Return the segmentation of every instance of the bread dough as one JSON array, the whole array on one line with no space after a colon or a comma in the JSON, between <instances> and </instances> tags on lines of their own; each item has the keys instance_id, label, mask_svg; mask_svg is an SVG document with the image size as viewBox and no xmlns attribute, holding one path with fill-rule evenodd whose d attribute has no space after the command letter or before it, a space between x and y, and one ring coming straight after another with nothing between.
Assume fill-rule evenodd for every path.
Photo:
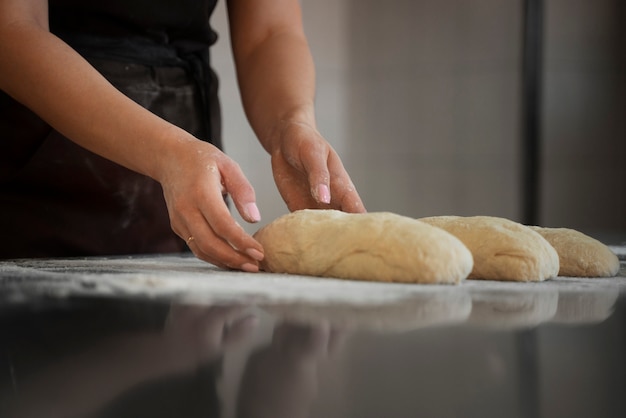
<instances>
[{"instance_id":1,"label":"bread dough","mask_svg":"<svg viewBox=\"0 0 626 418\"><path fill-rule=\"evenodd\" d=\"M558 254L560 262L559 276L578 277L610 277L614 276L618 273L620 266L618 257L606 246L599 241L573 229L561 228L546 228L533 226L531 228L543 236L556 250Z\"/></svg>"},{"instance_id":2,"label":"bread dough","mask_svg":"<svg viewBox=\"0 0 626 418\"><path fill-rule=\"evenodd\" d=\"M260 265L262 269L272 272L334 277L348 279L390 282L435 283L458 283L466 278L473 266L471 253L459 240L444 231L414 219L387 212L379 212L360 214L350 214L334 210L301 210L280 217L258 231L254 236L264 246L265 258Z\"/></svg>"},{"instance_id":3,"label":"bread dough","mask_svg":"<svg viewBox=\"0 0 626 418\"><path fill-rule=\"evenodd\" d=\"M474 267L468 278L476 279L516 281L540 281L556 277L559 270L559 259L556 251L542 236L528 227L507 219L487 216L464 217L452 216L440 216L419 219L424 222L443 229L460 239L472 253L474 260Z\"/></svg>"}]
</instances>

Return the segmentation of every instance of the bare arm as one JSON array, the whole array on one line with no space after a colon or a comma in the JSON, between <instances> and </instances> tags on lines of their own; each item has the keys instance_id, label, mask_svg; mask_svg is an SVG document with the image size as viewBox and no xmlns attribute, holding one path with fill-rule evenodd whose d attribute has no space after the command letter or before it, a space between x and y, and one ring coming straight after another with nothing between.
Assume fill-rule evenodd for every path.
<instances>
[{"instance_id":1,"label":"bare arm","mask_svg":"<svg viewBox=\"0 0 626 418\"><path fill-rule=\"evenodd\" d=\"M193 235L195 239L191 248L198 257L221 266L256 271L258 258L262 258L262 247L233 220L222 198L222 192L230 193L240 213L248 221L258 221L254 191L237 165L212 145L203 142L141 107L118 91L74 50L50 32L48 26L48 0L0 0L0 88L35 112L57 130L81 146L137 172L150 176L162 184L173 230L183 239Z\"/></svg>"},{"instance_id":2,"label":"bare arm","mask_svg":"<svg viewBox=\"0 0 626 418\"><path fill-rule=\"evenodd\" d=\"M185 136L168 123L143 109L115 89L77 53L65 43L49 32L47 17L47 0L1 0L0 8L0 88L27 106L62 133L89 150L141 173L156 177L158 170L158 160L147 158L132 158L145 151L148 143L153 147L167 147L168 135Z\"/></svg>"},{"instance_id":3,"label":"bare arm","mask_svg":"<svg viewBox=\"0 0 626 418\"><path fill-rule=\"evenodd\" d=\"M295 0L228 0L228 7L234 56L243 103L249 120L264 148L271 154L274 177L282 196L291 210L306 208L334 208L352 212L364 212L363 205L337 154L317 131L314 111L315 79L314 65L303 29L299 2Z\"/></svg>"}]
</instances>

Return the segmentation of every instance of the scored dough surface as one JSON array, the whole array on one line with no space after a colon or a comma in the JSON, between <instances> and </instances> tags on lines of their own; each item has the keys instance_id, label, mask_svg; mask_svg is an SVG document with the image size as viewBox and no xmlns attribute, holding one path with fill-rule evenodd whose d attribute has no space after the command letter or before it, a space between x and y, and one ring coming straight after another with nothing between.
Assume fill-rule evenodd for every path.
<instances>
[{"instance_id":1,"label":"scored dough surface","mask_svg":"<svg viewBox=\"0 0 626 418\"><path fill-rule=\"evenodd\" d=\"M555 249L559 255L560 263L559 276L578 277L611 277L617 275L620 265L618 257L605 245L599 241L576 230L565 228L549 228L533 226L531 228L543 236Z\"/></svg>"},{"instance_id":2,"label":"scored dough surface","mask_svg":"<svg viewBox=\"0 0 626 418\"><path fill-rule=\"evenodd\" d=\"M444 231L414 219L387 212L379 212L360 214L351 214L333 210L301 210L280 217L258 231L254 236L264 247L265 257L260 267L271 272L333 277L347 279L392 282L435 283L458 283L466 278L472 269L472 256L466 247L456 238Z\"/></svg>"},{"instance_id":3,"label":"scored dough surface","mask_svg":"<svg viewBox=\"0 0 626 418\"><path fill-rule=\"evenodd\" d=\"M424 222L443 229L460 239L470 251L474 259L474 267L468 278L476 279L512 281L541 281L556 277L559 270L559 260L557 252L542 236L526 226L507 219L487 216L462 217L456 216L436 216L419 219Z\"/></svg>"}]
</instances>

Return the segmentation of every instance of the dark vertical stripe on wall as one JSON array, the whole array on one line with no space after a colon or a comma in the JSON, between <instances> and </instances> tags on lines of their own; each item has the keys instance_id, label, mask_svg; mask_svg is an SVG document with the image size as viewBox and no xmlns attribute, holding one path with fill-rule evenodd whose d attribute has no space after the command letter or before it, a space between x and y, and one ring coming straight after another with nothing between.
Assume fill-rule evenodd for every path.
<instances>
[{"instance_id":1,"label":"dark vertical stripe on wall","mask_svg":"<svg viewBox=\"0 0 626 418\"><path fill-rule=\"evenodd\" d=\"M522 168L522 219L525 224L539 225L541 158L541 118L542 64L543 22L543 0L524 0L523 4L522 69Z\"/></svg>"},{"instance_id":2,"label":"dark vertical stripe on wall","mask_svg":"<svg viewBox=\"0 0 626 418\"><path fill-rule=\"evenodd\" d=\"M621 149L622 163L622 179L618 181L618 187L622 194L622 207L626 206L623 195L626 190L626 95L626 2L622 0L616 0L617 4L617 26L618 30L617 41L617 54L620 59L619 64L619 78L621 86L621 90L619 94L619 101L620 103L618 112L621 118L617 139L617 141L621 141L622 145ZM622 216L621 224L617 223L618 228L625 232L621 234L621 241L622 245L626 244L626 216ZM624 376L626 380L626 363ZM624 405L626 409L626 400L624 400Z\"/></svg>"}]
</instances>

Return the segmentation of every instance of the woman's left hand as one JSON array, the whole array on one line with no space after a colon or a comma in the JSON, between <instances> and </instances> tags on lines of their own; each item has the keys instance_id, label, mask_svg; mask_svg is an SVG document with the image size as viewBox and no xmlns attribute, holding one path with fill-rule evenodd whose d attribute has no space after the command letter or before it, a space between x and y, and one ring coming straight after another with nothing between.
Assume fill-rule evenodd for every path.
<instances>
[{"instance_id":1,"label":"woman's left hand","mask_svg":"<svg viewBox=\"0 0 626 418\"><path fill-rule=\"evenodd\" d=\"M277 138L272 142L277 145L271 152L271 160L274 179L278 189L290 211L308 208L313 209L335 209L355 213L365 212L365 208L357 191L336 152L313 126L302 122L284 122L277 131Z\"/></svg>"}]
</instances>

